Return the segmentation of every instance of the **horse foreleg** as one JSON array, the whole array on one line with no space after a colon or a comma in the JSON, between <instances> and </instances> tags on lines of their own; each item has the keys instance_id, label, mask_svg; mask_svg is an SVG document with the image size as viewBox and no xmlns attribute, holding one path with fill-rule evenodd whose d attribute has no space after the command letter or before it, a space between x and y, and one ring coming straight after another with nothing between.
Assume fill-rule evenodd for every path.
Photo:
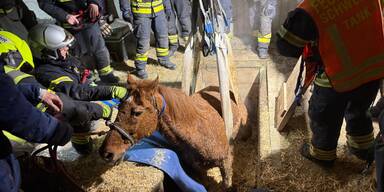
<instances>
[{"instance_id":1,"label":"horse foreleg","mask_svg":"<svg viewBox=\"0 0 384 192\"><path fill-rule=\"evenodd\" d=\"M232 178L233 174L232 163L233 158L231 154L230 153L227 158L223 160L220 166L219 166L223 181L223 188L224 186L226 190L231 190L232 186Z\"/></svg>"}]
</instances>

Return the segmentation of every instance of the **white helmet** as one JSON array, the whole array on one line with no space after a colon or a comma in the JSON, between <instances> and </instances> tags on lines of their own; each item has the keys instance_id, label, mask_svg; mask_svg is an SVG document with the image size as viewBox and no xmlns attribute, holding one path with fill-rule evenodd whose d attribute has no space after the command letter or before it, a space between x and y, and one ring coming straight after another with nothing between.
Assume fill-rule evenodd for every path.
<instances>
[{"instance_id":1,"label":"white helmet","mask_svg":"<svg viewBox=\"0 0 384 192\"><path fill-rule=\"evenodd\" d=\"M44 58L59 59L58 49L68 46L72 46L75 40L74 36L61 27L53 24L38 24L29 31L29 35L28 42L31 48L34 57L36 57L40 59Z\"/></svg>"}]
</instances>

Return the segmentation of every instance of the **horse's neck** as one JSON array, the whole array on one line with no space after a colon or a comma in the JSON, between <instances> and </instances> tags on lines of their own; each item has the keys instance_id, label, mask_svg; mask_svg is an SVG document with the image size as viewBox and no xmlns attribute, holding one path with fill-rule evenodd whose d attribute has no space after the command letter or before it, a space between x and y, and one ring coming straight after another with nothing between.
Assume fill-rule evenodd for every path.
<instances>
[{"instance_id":1,"label":"horse's neck","mask_svg":"<svg viewBox=\"0 0 384 192\"><path fill-rule=\"evenodd\" d=\"M190 96L188 96L184 93L178 90L165 87L160 87L160 94L162 94L165 99L167 104L163 117L160 117L163 121L169 127L183 126L188 127L192 125L196 122L201 120L202 115L200 110L196 106L198 103Z\"/></svg>"}]
</instances>

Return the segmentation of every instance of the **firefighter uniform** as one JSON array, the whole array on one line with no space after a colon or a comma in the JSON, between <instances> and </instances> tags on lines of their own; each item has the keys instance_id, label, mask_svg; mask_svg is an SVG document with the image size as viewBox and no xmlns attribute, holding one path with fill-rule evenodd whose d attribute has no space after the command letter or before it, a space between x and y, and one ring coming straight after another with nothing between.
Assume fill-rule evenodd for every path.
<instances>
[{"instance_id":1,"label":"firefighter uniform","mask_svg":"<svg viewBox=\"0 0 384 192\"><path fill-rule=\"evenodd\" d=\"M313 8L309 2L304 0L297 9L289 13L288 17L278 33L279 38L277 45L279 51L282 55L298 57L303 53L304 48L311 49L314 54L311 62L319 65L312 96L309 102L309 115L311 120L312 142L302 146L301 154L307 158L322 165L332 165L336 157L336 149L342 123L345 117L347 128L347 142L349 150L360 159L370 161L374 158L372 152L374 140L372 121L368 115L367 110L374 100L379 88L379 79L384 78L384 72L382 68L384 61L380 55L384 50L384 44L379 42L384 42L382 31L381 15L379 1L368 4L361 2L354 4L351 9L343 8L343 12L337 12L338 16L320 15L325 7L321 1L319 6ZM354 23L353 27L348 25L348 15L355 15L366 9L370 9L372 14L362 25Z\"/></svg>"},{"instance_id":2,"label":"firefighter uniform","mask_svg":"<svg viewBox=\"0 0 384 192\"><path fill-rule=\"evenodd\" d=\"M106 119L110 119L112 112L112 108L108 105L102 102L87 102L90 101L94 101L109 100L114 98L119 99L123 99L127 97L127 91L125 88L114 86L92 86L86 83L81 83L81 76L80 63L75 57L70 57L69 59L63 60L50 60L40 61L37 66L35 75L37 79L41 84L58 93L62 93L75 101L67 106L64 105L64 108L68 108L68 110L82 110L77 113L88 112L89 114L73 125L76 133L82 133L90 131L90 121L102 118ZM72 138L73 145L77 148L79 153L88 153L91 148L85 149L90 143L90 136L76 136ZM84 108L76 107L80 102ZM84 152L78 148L84 148Z\"/></svg>"},{"instance_id":3,"label":"firefighter uniform","mask_svg":"<svg viewBox=\"0 0 384 192\"><path fill-rule=\"evenodd\" d=\"M89 4L96 4L100 8L98 0L38 0L40 8L46 12L51 16L56 19L59 24L60 24L74 35L77 43L75 45L74 51L74 55L82 59L85 55L93 57L96 63L96 68L98 71L100 79L105 82L114 83L118 83L118 78L113 75L113 70L110 65L110 55L103 38L100 29L99 25L97 21L93 21L89 18L88 7ZM70 26L66 21L66 17L70 14L75 15L80 14L78 19L81 23L77 26Z\"/></svg>"},{"instance_id":4,"label":"firefighter uniform","mask_svg":"<svg viewBox=\"0 0 384 192\"><path fill-rule=\"evenodd\" d=\"M147 63L148 57L148 51L150 47L150 39L151 29L154 31L156 43L156 51L159 64L169 69L175 69L176 65L172 63L169 59L168 25L167 20L172 11L169 0L132 0L128 1L120 1L122 5L121 8L123 12L123 15L127 15L128 17L123 16L125 20L130 21L128 14L131 10L133 17L134 33L137 40L136 54L135 59L135 64L137 71L137 76L144 79L148 76L145 68Z\"/></svg>"},{"instance_id":5,"label":"firefighter uniform","mask_svg":"<svg viewBox=\"0 0 384 192\"><path fill-rule=\"evenodd\" d=\"M28 32L28 30L32 27L37 24L37 22L35 14L31 11L28 8L22 0L4 0L0 1L0 28L7 31L11 32L17 35L21 38L25 40L27 40Z\"/></svg>"},{"instance_id":6,"label":"firefighter uniform","mask_svg":"<svg viewBox=\"0 0 384 192\"><path fill-rule=\"evenodd\" d=\"M63 145L68 142L72 133L72 127L68 124L60 121L46 113L43 113L31 105L31 104L15 86L9 74L5 74L5 69L13 69L17 70L24 66L30 65L34 66L31 52L27 44L14 34L8 32L0 31L0 52L2 56L0 60L0 122L1 126L0 130L0 191L15 192L19 191L20 183L20 170L19 165L15 157L12 153L12 147L8 139L2 131L6 131L26 140L26 141L40 143L47 143L55 145ZM31 84L27 84L23 86L24 93L35 93L40 88L35 85Z\"/></svg>"},{"instance_id":7,"label":"firefighter uniform","mask_svg":"<svg viewBox=\"0 0 384 192\"><path fill-rule=\"evenodd\" d=\"M189 36L191 32L191 2L188 0L170 0L173 10L170 15L168 19L169 37L169 42L170 56L174 55L173 54L178 48L179 43L178 42L178 38L177 23L180 23L181 31L181 36L184 40L185 41ZM178 22L175 21L178 20Z\"/></svg>"},{"instance_id":8,"label":"firefighter uniform","mask_svg":"<svg viewBox=\"0 0 384 192\"><path fill-rule=\"evenodd\" d=\"M260 58L265 59L269 57L268 50L272 36L271 32L272 26L272 21L276 13L277 0L253 0L249 3L251 4L250 9L250 17L251 25L253 30L253 34L257 39L257 52Z\"/></svg>"},{"instance_id":9,"label":"firefighter uniform","mask_svg":"<svg viewBox=\"0 0 384 192\"><path fill-rule=\"evenodd\" d=\"M225 27L225 31L231 38L233 35L233 15L232 0L220 0L221 5L226 16L227 20L227 24L229 24Z\"/></svg>"}]
</instances>

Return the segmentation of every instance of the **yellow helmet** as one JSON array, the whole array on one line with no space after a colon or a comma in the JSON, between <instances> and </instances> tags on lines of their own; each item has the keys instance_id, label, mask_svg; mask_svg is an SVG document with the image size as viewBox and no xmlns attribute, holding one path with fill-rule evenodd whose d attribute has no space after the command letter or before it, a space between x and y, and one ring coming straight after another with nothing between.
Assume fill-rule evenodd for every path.
<instances>
[{"instance_id":1,"label":"yellow helmet","mask_svg":"<svg viewBox=\"0 0 384 192\"><path fill-rule=\"evenodd\" d=\"M18 70L24 66L27 65L33 69L34 67L33 57L30 49L27 43L16 35L12 33L5 31L0 31L0 59L3 59L6 64L13 69Z\"/></svg>"}]
</instances>

